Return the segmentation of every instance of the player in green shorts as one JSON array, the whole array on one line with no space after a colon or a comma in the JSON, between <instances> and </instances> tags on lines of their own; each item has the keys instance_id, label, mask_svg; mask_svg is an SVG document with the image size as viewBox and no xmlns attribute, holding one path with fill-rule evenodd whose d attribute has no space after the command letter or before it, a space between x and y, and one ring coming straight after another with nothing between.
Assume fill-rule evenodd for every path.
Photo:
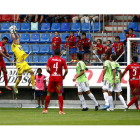
<instances>
[{"instance_id":1,"label":"player in green shorts","mask_svg":"<svg viewBox=\"0 0 140 140\"><path fill-rule=\"evenodd\" d=\"M114 110L113 99L111 96L112 96L112 92L114 91L117 95L123 105L125 109L126 112L127 108L126 110L127 107L123 97L120 93L122 91L121 84L121 79L120 81L121 75L121 71L120 66L116 61L115 63L116 57L115 53L114 55L113 53L110 57L111 64L111 68L113 72L112 71L112 75L109 81L109 88L108 90L110 98L109 97L110 101L109 99L110 104L110 108L107 109L107 111L112 111ZM115 82L112 80L114 80L114 76L115 74ZM115 73L113 76L113 73L115 69Z\"/></svg>"},{"instance_id":2,"label":"player in green shorts","mask_svg":"<svg viewBox=\"0 0 140 140\"><path fill-rule=\"evenodd\" d=\"M88 110L83 94L83 92L87 92L86 93L93 102L94 102L95 106L95 111L97 111L99 107L99 105L96 100L94 96L91 92L89 87L88 78L86 77L85 70L88 70L86 67L85 63L82 61L82 55L81 53L77 53L77 63L78 61L76 68L77 75L74 79L73 77L73 81L76 81L77 78L78 86L78 96L82 104L83 109L82 110L82 111L86 111Z\"/></svg>"}]
</instances>

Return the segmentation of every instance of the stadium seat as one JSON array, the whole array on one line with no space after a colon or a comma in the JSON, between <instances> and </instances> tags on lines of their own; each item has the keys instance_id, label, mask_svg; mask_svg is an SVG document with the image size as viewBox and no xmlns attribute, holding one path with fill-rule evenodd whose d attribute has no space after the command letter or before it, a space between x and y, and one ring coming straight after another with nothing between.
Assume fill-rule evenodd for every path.
<instances>
[{"instance_id":1,"label":"stadium seat","mask_svg":"<svg viewBox=\"0 0 140 140\"><path fill-rule=\"evenodd\" d=\"M128 28L133 28L134 31L138 30L137 29L137 22L130 22L127 28L127 30L125 30L126 32L130 29Z\"/></svg>"},{"instance_id":2,"label":"stadium seat","mask_svg":"<svg viewBox=\"0 0 140 140\"><path fill-rule=\"evenodd\" d=\"M12 61L13 61L13 54L11 59L10 57L11 62L9 62L4 56L3 58L7 66L10 66Z\"/></svg>"},{"instance_id":3,"label":"stadium seat","mask_svg":"<svg viewBox=\"0 0 140 140\"><path fill-rule=\"evenodd\" d=\"M42 23L40 31L39 29L38 32L45 32L50 30L50 23Z\"/></svg>"},{"instance_id":4,"label":"stadium seat","mask_svg":"<svg viewBox=\"0 0 140 140\"><path fill-rule=\"evenodd\" d=\"M42 34L40 40L40 41L37 42L39 43L45 43L50 41L50 34Z\"/></svg>"},{"instance_id":5,"label":"stadium seat","mask_svg":"<svg viewBox=\"0 0 140 140\"><path fill-rule=\"evenodd\" d=\"M21 34L20 41L22 43L28 42L30 38L30 35L28 34Z\"/></svg>"},{"instance_id":6,"label":"stadium seat","mask_svg":"<svg viewBox=\"0 0 140 140\"><path fill-rule=\"evenodd\" d=\"M28 54L30 50L29 47L29 45L27 44L21 44L21 45L23 48L24 52Z\"/></svg>"},{"instance_id":7,"label":"stadium seat","mask_svg":"<svg viewBox=\"0 0 140 140\"><path fill-rule=\"evenodd\" d=\"M51 30L49 32L61 31L60 30L60 23L52 23Z\"/></svg>"},{"instance_id":8,"label":"stadium seat","mask_svg":"<svg viewBox=\"0 0 140 140\"><path fill-rule=\"evenodd\" d=\"M51 55L52 53L52 44L50 47L50 51L47 53Z\"/></svg>"},{"instance_id":9,"label":"stadium seat","mask_svg":"<svg viewBox=\"0 0 140 140\"><path fill-rule=\"evenodd\" d=\"M119 34L120 40L120 42L124 42L125 39L126 41L126 37L125 33L121 33Z\"/></svg>"},{"instance_id":10,"label":"stadium seat","mask_svg":"<svg viewBox=\"0 0 140 140\"><path fill-rule=\"evenodd\" d=\"M81 28L81 23L72 23L71 31L79 31Z\"/></svg>"},{"instance_id":11,"label":"stadium seat","mask_svg":"<svg viewBox=\"0 0 140 140\"><path fill-rule=\"evenodd\" d=\"M10 18L10 22L13 22L17 20L17 15L12 15L11 20Z\"/></svg>"},{"instance_id":12,"label":"stadium seat","mask_svg":"<svg viewBox=\"0 0 140 140\"><path fill-rule=\"evenodd\" d=\"M61 35L62 44L63 43L67 42L65 41L65 37L71 35L69 33L65 33Z\"/></svg>"},{"instance_id":13,"label":"stadium seat","mask_svg":"<svg viewBox=\"0 0 140 140\"><path fill-rule=\"evenodd\" d=\"M2 17L0 14L0 22Z\"/></svg>"},{"instance_id":14,"label":"stadium seat","mask_svg":"<svg viewBox=\"0 0 140 140\"><path fill-rule=\"evenodd\" d=\"M139 37L138 33L132 33L136 35L136 37Z\"/></svg>"},{"instance_id":15,"label":"stadium seat","mask_svg":"<svg viewBox=\"0 0 140 140\"><path fill-rule=\"evenodd\" d=\"M40 39L40 34L31 34L30 42L29 40L28 43L35 43L39 41Z\"/></svg>"},{"instance_id":16,"label":"stadium seat","mask_svg":"<svg viewBox=\"0 0 140 140\"><path fill-rule=\"evenodd\" d=\"M11 15L2 15L1 21L4 22L10 21L11 19Z\"/></svg>"},{"instance_id":17,"label":"stadium seat","mask_svg":"<svg viewBox=\"0 0 140 140\"><path fill-rule=\"evenodd\" d=\"M82 31L85 32L89 31L89 23L83 23L82 26ZM91 27L90 28L91 30Z\"/></svg>"},{"instance_id":18,"label":"stadium seat","mask_svg":"<svg viewBox=\"0 0 140 140\"><path fill-rule=\"evenodd\" d=\"M34 32L38 32L36 31L40 30L40 23L35 23L31 22L31 26L30 24L31 27L29 31L27 32L33 33Z\"/></svg>"},{"instance_id":19,"label":"stadium seat","mask_svg":"<svg viewBox=\"0 0 140 140\"><path fill-rule=\"evenodd\" d=\"M11 43L10 36L10 34L1 34L1 41L3 37L7 37L8 39L8 43Z\"/></svg>"},{"instance_id":20,"label":"stadium seat","mask_svg":"<svg viewBox=\"0 0 140 140\"><path fill-rule=\"evenodd\" d=\"M112 49L112 53L115 53L114 46Z\"/></svg>"},{"instance_id":21,"label":"stadium seat","mask_svg":"<svg viewBox=\"0 0 140 140\"><path fill-rule=\"evenodd\" d=\"M20 29L20 23L12 23L12 25L15 25L17 29L18 32Z\"/></svg>"},{"instance_id":22,"label":"stadium seat","mask_svg":"<svg viewBox=\"0 0 140 140\"><path fill-rule=\"evenodd\" d=\"M49 42L48 40L48 43L52 43L53 36L54 38L55 36L54 32L52 35L51 33L51 38ZM60 34L57 35L60 37Z\"/></svg>"},{"instance_id":23,"label":"stadium seat","mask_svg":"<svg viewBox=\"0 0 140 140\"><path fill-rule=\"evenodd\" d=\"M33 61L33 65L37 64L38 65L39 60L39 56L38 55L34 55L32 56L33 60L32 63Z\"/></svg>"},{"instance_id":24,"label":"stadium seat","mask_svg":"<svg viewBox=\"0 0 140 140\"><path fill-rule=\"evenodd\" d=\"M47 53L48 54L50 50L50 46L47 44L48 45L44 44L42 45L41 45L39 54L43 54Z\"/></svg>"},{"instance_id":25,"label":"stadium seat","mask_svg":"<svg viewBox=\"0 0 140 140\"><path fill-rule=\"evenodd\" d=\"M13 54L13 52L10 44L9 52L7 53L12 54Z\"/></svg>"},{"instance_id":26,"label":"stadium seat","mask_svg":"<svg viewBox=\"0 0 140 140\"><path fill-rule=\"evenodd\" d=\"M71 30L70 29L70 23L63 23L62 22L60 31L63 32Z\"/></svg>"},{"instance_id":27,"label":"stadium seat","mask_svg":"<svg viewBox=\"0 0 140 140\"><path fill-rule=\"evenodd\" d=\"M38 54L40 49L39 48L39 44L32 44L31 47L33 54Z\"/></svg>"},{"instance_id":28,"label":"stadium seat","mask_svg":"<svg viewBox=\"0 0 140 140\"><path fill-rule=\"evenodd\" d=\"M0 32L4 32L9 31L10 25L10 23L2 23L2 26Z\"/></svg>"},{"instance_id":29,"label":"stadium seat","mask_svg":"<svg viewBox=\"0 0 140 140\"><path fill-rule=\"evenodd\" d=\"M49 58L49 56L44 55L40 56L40 62L44 62L39 65L46 65L47 62Z\"/></svg>"},{"instance_id":30,"label":"stadium seat","mask_svg":"<svg viewBox=\"0 0 140 140\"><path fill-rule=\"evenodd\" d=\"M5 44L5 49L6 47L7 52L9 52L9 45L7 44Z\"/></svg>"},{"instance_id":31,"label":"stadium seat","mask_svg":"<svg viewBox=\"0 0 140 140\"><path fill-rule=\"evenodd\" d=\"M30 30L30 23L22 23L21 26L21 30L17 31L20 32L25 32Z\"/></svg>"},{"instance_id":32,"label":"stadium seat","mask_svg":"<svg viewBox=\"0 0 140 140\"><path fill-rule=\"evenodd\" d=\"M91 40L91 35L90 33L90 38L89 37L89 33L86 33L86 37L90 39L90 42Z\"/></svg>"},{"instance_id":33,"label":"stadium seat","mask_svg":"<svg viewBox=\"0 0 140 140\"><path fill-rule=\"evenodd\" d=\"M99 23L97 22L95 22L94 25L94 32L98 32L99 30ZM102 29L102 24L100 23L100 32ZM91 32L93 32L93 26L91 26Z\"/></svg>"}]
</instances>

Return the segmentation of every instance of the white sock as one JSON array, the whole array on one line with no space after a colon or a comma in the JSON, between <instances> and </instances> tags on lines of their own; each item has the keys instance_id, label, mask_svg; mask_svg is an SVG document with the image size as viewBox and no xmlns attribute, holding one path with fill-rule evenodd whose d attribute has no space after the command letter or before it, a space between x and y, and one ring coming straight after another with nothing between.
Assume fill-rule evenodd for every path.
<instances>
[{"instance_id":1,"label":"white sock","mask_svg":"<svg viewBox=\"0 0 140 140\"><path fill-rule=\"evenodd\" d=\"M89 98L94 102L95 106L98 106L98 104L93 94L91 93L87 95L89 96Z\"/></svg>"},{"instance_id":2,"label":"white sock","mask_svg":"<svg viewBox=\"0 0 140 140\"><path fill-rule=\"evenodd\" d=\"M113 98L112 96L108 96L110 107L112 109L114 109Z\"/></svg>"},{"instance_id":3,"label":"white sock","mask_svg":"<svg viewBox=\"0 0 140 140\"><path fill-rule=\"evenodd\" d=\"M106 92L103 93L105 101L105 105L109 105L108 97L108 93Z\"/></svg>"},{"instance_id":4,"label":"white sock","mask_svg":"<svg viewBox=\"0 0 140 140\"><path fill-rule=\"evenodd\" d=\"M86 104L85 100L83 95L78 95L80 100L82 104L82 107L85 108L87 107Z\"/></svg>"},{"instance_id":5,"label":"white sock","mask_svg":"<svg viewBox=\"0 0 140 140\"><path fill-rule=\"evenodd\" d=\"M127 106L124 99L122 95L120 95L118 96L121 102L124 106L125 109Z\"/></svg>"}]
</instances>

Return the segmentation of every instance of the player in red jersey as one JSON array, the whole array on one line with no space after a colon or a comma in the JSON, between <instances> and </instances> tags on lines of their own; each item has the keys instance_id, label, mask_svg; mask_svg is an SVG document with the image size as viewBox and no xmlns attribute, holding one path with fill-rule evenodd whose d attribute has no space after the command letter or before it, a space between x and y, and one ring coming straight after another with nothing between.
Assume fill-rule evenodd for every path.
<instances>
[{"instance_id":1,"label":"player in red jersey","mask_svg":"<svg viewBox=\"0 0 140 140\"><path fill-rule=\"evenodd\" d=\"M63 109L63 103L62 88L62 84L63 80L67 74L68 72L67 66L65 61L64 59L60 57L60 50L61 49L57 48L54 50L54 54L55 56L51 58L50 57L47 63L47 67L46 69L48 73L50 73L49 81L48 85L47 94L45 101L45 108L43 112L43 114L47 113L47 111L50 100L51 93L55 92L55 88L58 94L59 106L60 110L59 114L65 114L62 109ZM64 76L62 73L63 67L65 70Z\"/></svg>"},{"instance_id":2,"label":"player in red jersey","mask_svg":"<svg viewBox=\"0 0 140 140\"><path fill-rule=\"evenodd\" d=\"M8 88L8 83L7 72L5 63L3 59L4 56L10 63L10 59L8 59L13 57L7 53L5 46L6 43L7 45L8 39L7 37L3 37L1 42L0 43L0 76L1 74L1 69L3 71L5 84L5 88L9 90L13 90L9 87ZM0 92L1 94L1 90Z\"/></svg>"},{"instance_id":3,"label":"player in red jersey","mask_svg":"<svg viewBox=\"0 0 140 140\"><path fill-rule=\"evenodd\" d=\"M62 44L62 40L61 39L58 35L59 35L58 31L55 31L55 37L53 37L52 42L53 46L52 44L52 56L54 56L54 52L55 48L59 48L60 50L60 45Z\"/></svg>"},{"instance_id":4,"label":"player in red jersey","mask_svg":"<svg viewBox=\"0 0 140 140\"><path fill-rule=\"evenodd\" d=\"M68 38L69 42L70 52L72 58L71 62L76 62L76 48L75 39L74 32L72 30L70 33L69 40Z\"/></svg>"},{"instance_id":5,"label":"player in red jersey","mask_svg":"<svg viewBox=\"0 0 140 140\"><path fill-rule=\"evenodd\" d=\"M129 82L132 94L134 96L130 102L127 106L128 106L128 109L134 102L138 111L139 111L138 100L138 99L140 95L140 85L139 81L140 77L140 66L137 62L138 59L137 56L133 56L132 60L132 64L128 65L124 71L122 75L122 77L124 76L127 71L129 71Z\"/></svg>"}]
</instances>

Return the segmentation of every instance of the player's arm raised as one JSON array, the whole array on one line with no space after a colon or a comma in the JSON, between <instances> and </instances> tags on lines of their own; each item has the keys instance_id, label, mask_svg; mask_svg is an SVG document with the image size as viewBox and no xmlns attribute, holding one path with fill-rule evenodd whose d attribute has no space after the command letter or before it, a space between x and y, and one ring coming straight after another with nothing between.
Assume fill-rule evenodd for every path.
<instances>
[{"instance_id":1,"label":"player's arm raised","mask_svg":"<svg viewBox=\"0 0 140 140\"><path fill-rule=\"evenodd\" d=\"M12 35L13 43L16 44L17 44L17 41L14 33L10 34Z\"/></svg>"},{"instance_id":2,"label":"player's arm raised","mask_svg":"<svg viewBox=\"0 0 140 140\"><path fill-rule=\"evenodd\" d=\"M16 32L15 33L15 37L16 35L18 46L20 43L20 38Z\"/></svg>"}]
</instances>

